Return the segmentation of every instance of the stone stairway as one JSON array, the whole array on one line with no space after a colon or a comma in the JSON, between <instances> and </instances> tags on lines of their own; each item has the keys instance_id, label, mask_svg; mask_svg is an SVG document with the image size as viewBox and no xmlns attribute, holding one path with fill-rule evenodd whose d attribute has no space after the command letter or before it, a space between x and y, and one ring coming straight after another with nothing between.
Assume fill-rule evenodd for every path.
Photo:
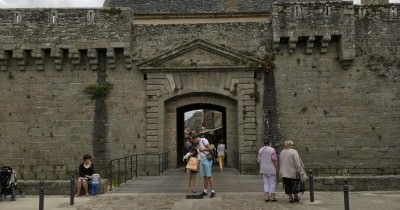
<instances>
[{"instance_id":1,"label":"stone stairway","mask_svg":"<svg viewBox=\"0 0 400 210\"><path fill-rule=\"evenodd\" d=\"M161 176L145 176L137 177L118 187L112 190L116 193L160 193L164 192L177 193L185 193L187 190L187 186L188 180L183 168L179 168L177 169L171 169ZM263 192L262 178L258 175L240 175L236 169L227 168L222 172L218 172L216 167L213 168L214 187L217 192ZM196 180L197 191L200 192L203 188L203 179L198 173Z\"/></svg>"}]
</instances>

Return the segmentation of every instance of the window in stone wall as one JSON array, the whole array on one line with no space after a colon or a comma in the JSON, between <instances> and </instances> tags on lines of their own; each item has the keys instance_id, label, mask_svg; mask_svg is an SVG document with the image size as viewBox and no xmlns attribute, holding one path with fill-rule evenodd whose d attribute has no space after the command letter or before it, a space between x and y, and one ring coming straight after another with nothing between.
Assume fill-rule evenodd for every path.
<instances>
[{"instance_id":1,"label":"window in stone wall","mask_svg":"<svg viewBox=\"0 0 400 210\"><path fill-rule=\"evenodd\" d=\"M69 59L69 49L61 49L62 55L61 54L62 59L62 63L67 63Z\"/></svg>"},{"instance_id":2,"label":"window in stone wall","mask_svg":"<svg viewBox=\"0 0 400 210\"><path fill-rule=\"evenodd\" d=\"M300 17L302 12L302 7L298 5L295 5L294 8L294 16L296 17Z\"/></svg>"},{"instance_id":3,"label":"window in stone wall","mask_svg":"<svg viewBox=\"0 0 400 210\"><path fill-rule=\"evenodd\" d=\"M327 16L330 16L332 13L332 7L330 6L326 6L325 8L325 12L323 13Z\"/></svg>"},{"instance_id":4,"label":"window in stone wall","mask_svg":"<svg viewBox=\"0 0 400 210\"><path fill-rule=\"evenodd\" d=\"M5 58L7 59L11 59L13 55L13 51L11 50L5 50L4 53Z\"/></svg>"},{"instance_id":5,"label":"window in stone wall","mask_svg":"<svg viewBox=\"0 0 400 210\"><path fill-rule=\"evenodd\" d=\"M390 8L390 17L393 17L391 18L396 17L397 17L397 8L393 6Z\"/></svg>"},{"instance_id":6,"label":"window in stone wall","mask_svg":"<svg viewBox=\"0 0 400 210\"><path fill-rule=\"evenodd\" d=\"M87 14L87 19L88 23L94 23L95 21L95 14L94 10L89 10Z\"/></svg>"},{"instance_id":7,"label":"window in stone wall","mask_svg":"<svg viewBox=\"0 0 400 210\"><path fill-rule=\"evenodd\" d=\"M15 12L14 15L14 22L16 23L20 23L22 19L22 17L21 12Z\"/></svg>"},{"instance_id":8,"label":"window in stone wall","mask_svg":"<svg viewBox=\"0 0 400 210\"><path fill-rule=\"evenodd\" d=\"M33 62L32 54L32 50L30 49L26 49L22 51L24 52L23 53L26 66L27 65L31 65Z\"/></svg>"},{"instance_id":9,"label":"window in stone wall","mask_svg":"<svg viewBox=\"0 0 400 210\"><path fill-rule=\"evenodd\" d=\"M87 63L88 59L88 50L86 49L79 49L80 59L80 64L84 64Z\"/></svg>"}]
</instances>

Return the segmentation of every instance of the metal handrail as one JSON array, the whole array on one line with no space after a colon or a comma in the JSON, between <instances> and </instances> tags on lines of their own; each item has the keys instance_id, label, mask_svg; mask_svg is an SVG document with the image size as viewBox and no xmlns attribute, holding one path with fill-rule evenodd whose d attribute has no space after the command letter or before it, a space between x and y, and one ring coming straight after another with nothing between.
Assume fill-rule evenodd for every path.
<instances>
[{"instance_id":1,"label":"metal handrail","mask_svg":"<svg viewBox=\"0 0 400 210\"><path fill-rule=\"evenodd\" d=\"M138 159L141 157L156 156L158 156L158 164L154 165L147 165L146 166L151 166L155 167L156 166L158 167L159 175L162 175L168 168L168 152L163 152L159 153L154 153L136 154L123 157L110 160L109 163L109 179L110 191L112 191L114 177L113 176L114 170L113 172L114 164L116 164L117 168L117 186L121 186L119 185L128 181L128 177L130 177L129 179L133 179L135 173L135 177L138 177L138 173L139 163ZM123 160L123 169L121 169L121 163ZM122 172L124 174L121 178L121 176ZM123 183L121 179L123 176ZM144 166L146 165L145 164L142 165Z\"/></svg>"}]
</instances>

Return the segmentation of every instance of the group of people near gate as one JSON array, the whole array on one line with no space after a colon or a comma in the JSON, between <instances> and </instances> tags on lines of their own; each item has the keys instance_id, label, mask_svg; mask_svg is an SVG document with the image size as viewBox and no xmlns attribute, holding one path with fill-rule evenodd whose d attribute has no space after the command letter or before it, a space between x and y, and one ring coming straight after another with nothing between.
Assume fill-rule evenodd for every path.
<instances>
[{"instance_id":1,"label":"group of people near gate","mask_svg":"<svg viewBox=\"0 0 400 210\"><path fill-rule=\"evenodd\" d=\"M208 189L211 190L209 198L213 198L216 194L214 188L214 182L212 176L212 165L217 153L219 164L219 169L221 173L223 171L223 167L225 152L225 145L221 140L218 144L217 148L212 144L200 133L188 132L188 130L185 134L184 154L183 159L187 163L186 168L188 175L188 193L196 193L196 179L197 173L200 173L200 176L204 178L204 186L203 191L200 195L200 197L208 196Z\"/></svg>"},{"instance_id":2,"label":"group of people near gate","mask_svg":"<svg viewBox=\"0 0 400 210\"><path fill-rule=\"evenodd\" d=\"M299 192L304 192L304 180L308 178L305 171L304 165L298 153L294 148L294 142L291 140L284 141L284 147L278 155L276 151L272 146L272 139L269 138L264 141L264 146L259 149L257 159L263 180L265 202L273 201L277 201L275 193L278 180L281 176L285 192L288 196L290 202L299 202ZM219 165L219 171L223 172L223 167L225 152L225 144L220 140L216 149L201 133L188 132L185 136L186 139L184 147L185 154L183 158L187 163L186 168L188 175L188 193L196 193L196 177L198 173L204 178L203 190L200 195L200 197L208 196L212 198L216 196L212 174L212 165L217 154ZM79 176L76 182L76 192L75 196L85 195L89 195L89 191L92 195L96 195L98 189L100 176L96 172L90 155L83 155L83 161L79 167ZM211 190L209 194L208 190Z\"/></svg>"},{"instance_id":3,"label":"group of people near gate","mask_svg":"<svg viewBox=\"0 0 400 210\"><path fill-rule=\"evenodd\" d=\"M278 155L276 151L272 146L272 138L267 138L264 143L264 146L258 150L257 160L263 180L264 196L266 202L273 202L277 201L275 193L279 177L282 177L283 186L290 202L299 202L299 193L305 191L305 180L308 178L302 161L298 153L294 148L294 142L291 140L284 141L284 147ZM188 193L196 193L196 174L200 172L200 176L204 178L204 184L203 191L200 195L200 197L208 196L208 189L211 189L210 198L216 197L215 196L214 184L211 171L213 162L213 155L208 155L211 153L215 153L215 147L205 138L201 134L191 133L186 133L184 149L185 154L183 158L187 163L186 168L188 175ZM225 152L225 146L221 140L217 147L219 163L219 170L223 172L223 164Z\"/></svg>"},{"instance_id":4,"label":"group of people near gate","mask_svg":"<svg viewBox=\"0 0 400 210\"><path fill-rule=\"evenodd\" d=\"M285 194L287 194L290 202L299 202L299 193L304 191L304 182L307 177L304 167L304 165L297 151L293 148L294 144L292 140L288 140L284 141L284 147L278 156L275 150L272 146L272 139L267 139L264 143L263 147L259 149L258 154L257 160L259 164L260 168L260 174L262 174L263 179L265 200L266 202L273 201L271 202L277 201L275 194L278 179L277 174L282 178Z\"/></svg>"}]
</instances>

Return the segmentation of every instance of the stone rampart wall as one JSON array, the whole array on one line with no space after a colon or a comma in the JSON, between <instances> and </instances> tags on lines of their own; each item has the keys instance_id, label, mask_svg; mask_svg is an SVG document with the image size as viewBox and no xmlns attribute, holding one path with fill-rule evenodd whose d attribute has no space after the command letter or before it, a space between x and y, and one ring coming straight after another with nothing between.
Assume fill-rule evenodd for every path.
<instances>
[{"instance_id":1,"label":"stone rampart wall","mask_svg":"<svg viewBox=\"0 0 400 210\"><path fill-rule=\"evenodd\" d=\"M187 42L200 38L247 55L263 59L266 53L266 48L271 38L271 29L266 19L266 22L246 22L242 23L238 22L226 23L215 23L171 25L134 25L134 31L136 40L135 47L135 52L139 61L154 57L168 50L170 50Z\"/></svg>"},{"instance_id":2,"label":"stone rampart wall","mask_svg":"<svg viewBox=\"0 0 400 210\"><path fill-rule=\"evenodd\" d=\"M358 55L349 63L345 65L338 59L339 53L340 40L332 40L328 43L326 53L321 53L320 47L314 47L311 53L306 54L307 45L297 45L296 48L290 49L285 45L281 46L276 54L276 63L275 76L281 134L286 138L293 139L307 167L313 169L319 175L323 175L398 174L399 162L396 153L400 149L395 143L399 137L399 109L400 105L399 70L398 66L392 65L388 66L384 61L391 60L391 56L383 54L376 57L373 47L368 55ZM381 63L376 64L377 60Z\"/></svg>"},{"instance_id":3,"label":"stone rampart wall","mask_svg":"<svg viewBox=\"0 0 400 210\"><path fill-rule=\"evenodd\" d=\"M107 150L98 152L111 159L134 153L141 153L143 147L138 142L144 135L141 126L143 119L143 75L133 70L131 58L131 28L132 14L129 9L18 9L14 10L2 10L0 14L1 24L0 31L0 100L1 112L0 116L1 158L0 165L10 165L17 171L19 179L64 179L77 172L77 168L81 161L82 155L87 153L92 155L96 165L98 158L93 150L103 143ZM107 113L98 113L98 102L83 92L90 85L99 84L99 71L105 71L105 80L113 84L112 93L105 102ZM96 139L96 120L98 115L102 115L108 122L101 122L107 129L105 139ZM104 172L104 168L99 168L100 172Z\"/></svg>"},{"instance_id":4,"label":"stone rampart wall","mask_svg":"<svg viewBox=\"0 0 400 210\"><path fill-rule=\"evenodd\" d=\"M161 14L165 15L184 14L200 14L239 13L254 13L267 12L271 9L271 5L272 1L268 0L229 0L225 1L215 0L202 1L180 0L155 0L151 1L141 0L105 0L104 6L109 7L131 7L135 14L144 15L142 14L148 15Z\"/></svg>"}]
</instances>

